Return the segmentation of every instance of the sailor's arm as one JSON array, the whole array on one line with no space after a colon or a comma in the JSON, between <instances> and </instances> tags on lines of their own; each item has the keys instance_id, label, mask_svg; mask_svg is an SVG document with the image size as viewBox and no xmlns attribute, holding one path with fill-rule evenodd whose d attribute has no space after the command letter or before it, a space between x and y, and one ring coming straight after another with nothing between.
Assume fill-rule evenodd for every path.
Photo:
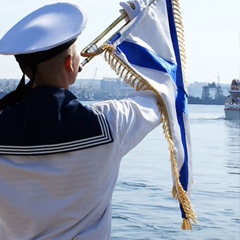
<instances>
[{"instance_id":1,"label":"sailor's arm","mask_svg":"<svg viewBox=\"0 0 240 240\"><path fill-rule=\"evenodd\" d=\"M113 138L118 141L121 146L121 150L123 155L124 155L142 141L144 137L161 123L161 114L160 114L156 96L154 92L148 90L144 91L139 91L132 94L129 97L122 100L114 100L106 101L95 104L103 113L108 121L112 132Z\"/></svg>"}]
</instances>

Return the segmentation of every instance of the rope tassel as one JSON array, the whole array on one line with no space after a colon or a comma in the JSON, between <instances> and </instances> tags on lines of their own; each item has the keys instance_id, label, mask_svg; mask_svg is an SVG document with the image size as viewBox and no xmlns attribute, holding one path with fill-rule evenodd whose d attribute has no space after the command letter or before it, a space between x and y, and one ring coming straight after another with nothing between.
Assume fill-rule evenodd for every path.
<instances>
[{"instance_id":1,"label":"rope tassel","mask_svg":"<svg viewBox=\"0 0 240 240\"><path fill-rule=\"evenodd\" d=\"M116 55L115 50L111 45L104 45L104 57L107 62L120 78L138 91L141 90L151 90L155 92L158 97L158 102L159 110L162 116L162 124L164 135L168 142L169 146L170 154L170 158L173 168L173 172L176 186L173 187L172 192L174 198L178 200L182 207L186 216L186 219L183 219L182 230L191 230L192 226L190 220L196 223L196 215L192 207L187 193L183 188L180 182L179 177L179 172L177 166L177 162L175 154L174 148L170 126L170 123L168 115L166 106L163 98L157 90L148 82L143 78L135 71L131 68Z\"/></svg>"}]
</instances>

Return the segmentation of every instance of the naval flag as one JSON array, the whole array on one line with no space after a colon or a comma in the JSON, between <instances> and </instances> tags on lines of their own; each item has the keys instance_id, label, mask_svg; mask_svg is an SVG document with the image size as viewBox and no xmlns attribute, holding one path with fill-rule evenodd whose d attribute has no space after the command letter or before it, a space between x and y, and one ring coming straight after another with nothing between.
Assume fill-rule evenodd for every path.
<instances>
[{"instance_id":1,"label":"naval flag","mask_svg":"<svg viewBox=\"0 0 240 240\"><path fill-rule=\"evenodd\" d=\"M192 183L192 164L188 112L188 98L185 83L185 58L183 29L179 4L177 0L152 0L152 3L146 3L146 8L124 28L115 35L109 42L109 47L106 47L105 58L119 76L137 90L150 89L154 91L158 96L159 110L162 115L162 124L164 133L169 145L173 183L173 196L178 199L183 220L182 229L191 229L191 220L196 223L196 216L193 210L189 199L189 195Z\"/></svg>"}]
</instances>

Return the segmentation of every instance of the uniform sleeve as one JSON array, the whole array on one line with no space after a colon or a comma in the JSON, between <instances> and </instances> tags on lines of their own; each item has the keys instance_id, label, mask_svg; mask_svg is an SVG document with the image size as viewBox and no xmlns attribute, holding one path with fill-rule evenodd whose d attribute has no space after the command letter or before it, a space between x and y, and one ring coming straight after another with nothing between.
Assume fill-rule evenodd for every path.
<instances>
[{"instance_id":1,"label":"uniform sleeve","mask_svg":"<svg viewBox=\"0 0 240 240\"><path fill-rule=\"evenodd\" d=\"M156 127L161 123L161 115L158 108L156 95L151 91L146 90L146 91L135 92L127 98L120 100L115 100L105 101L94 104L96 106L102 111L108 121L115 143L119 144L120 150L122 156L126 155L129 151L142 141L145 136Z\"/></svg>"}]
</instances>

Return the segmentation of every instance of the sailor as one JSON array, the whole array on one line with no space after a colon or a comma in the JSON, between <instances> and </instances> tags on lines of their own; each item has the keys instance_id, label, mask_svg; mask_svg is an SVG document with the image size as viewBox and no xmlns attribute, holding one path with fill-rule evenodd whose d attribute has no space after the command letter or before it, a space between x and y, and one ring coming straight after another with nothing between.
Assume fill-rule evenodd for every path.
<instances>
[{"instance_id":1,"label":"sailor","mask_svg":"<svg viewBox=\"0 0 240 240\"><path fill-rule=\"evenodd\" d=\"M0 41L0 53L6 55L14 55L19 64L23 74L22 80L16 90L3 98L0 103L0 239L9 240L28 240L32 239L57 240L105 240L110 239L111 229L111 205L112 195L117 181L121 159L143 139L146 135L160 124L161 118L155 94L150 91L138 91L124 99L99 102L91 106L83 106L69 90L69 86L75 82L79 70L80 60L80 55L77 47L76 40L85 28L87 21L86 11L80 6L70 3L63 2L44 6L25 17L6 33ZM141 11L144 6L141 1L132 1L135 5L135 9L125 7L129 17L133 18ZM25 74L30 80L25 85Z\"/></svg>"}]
</instances>

